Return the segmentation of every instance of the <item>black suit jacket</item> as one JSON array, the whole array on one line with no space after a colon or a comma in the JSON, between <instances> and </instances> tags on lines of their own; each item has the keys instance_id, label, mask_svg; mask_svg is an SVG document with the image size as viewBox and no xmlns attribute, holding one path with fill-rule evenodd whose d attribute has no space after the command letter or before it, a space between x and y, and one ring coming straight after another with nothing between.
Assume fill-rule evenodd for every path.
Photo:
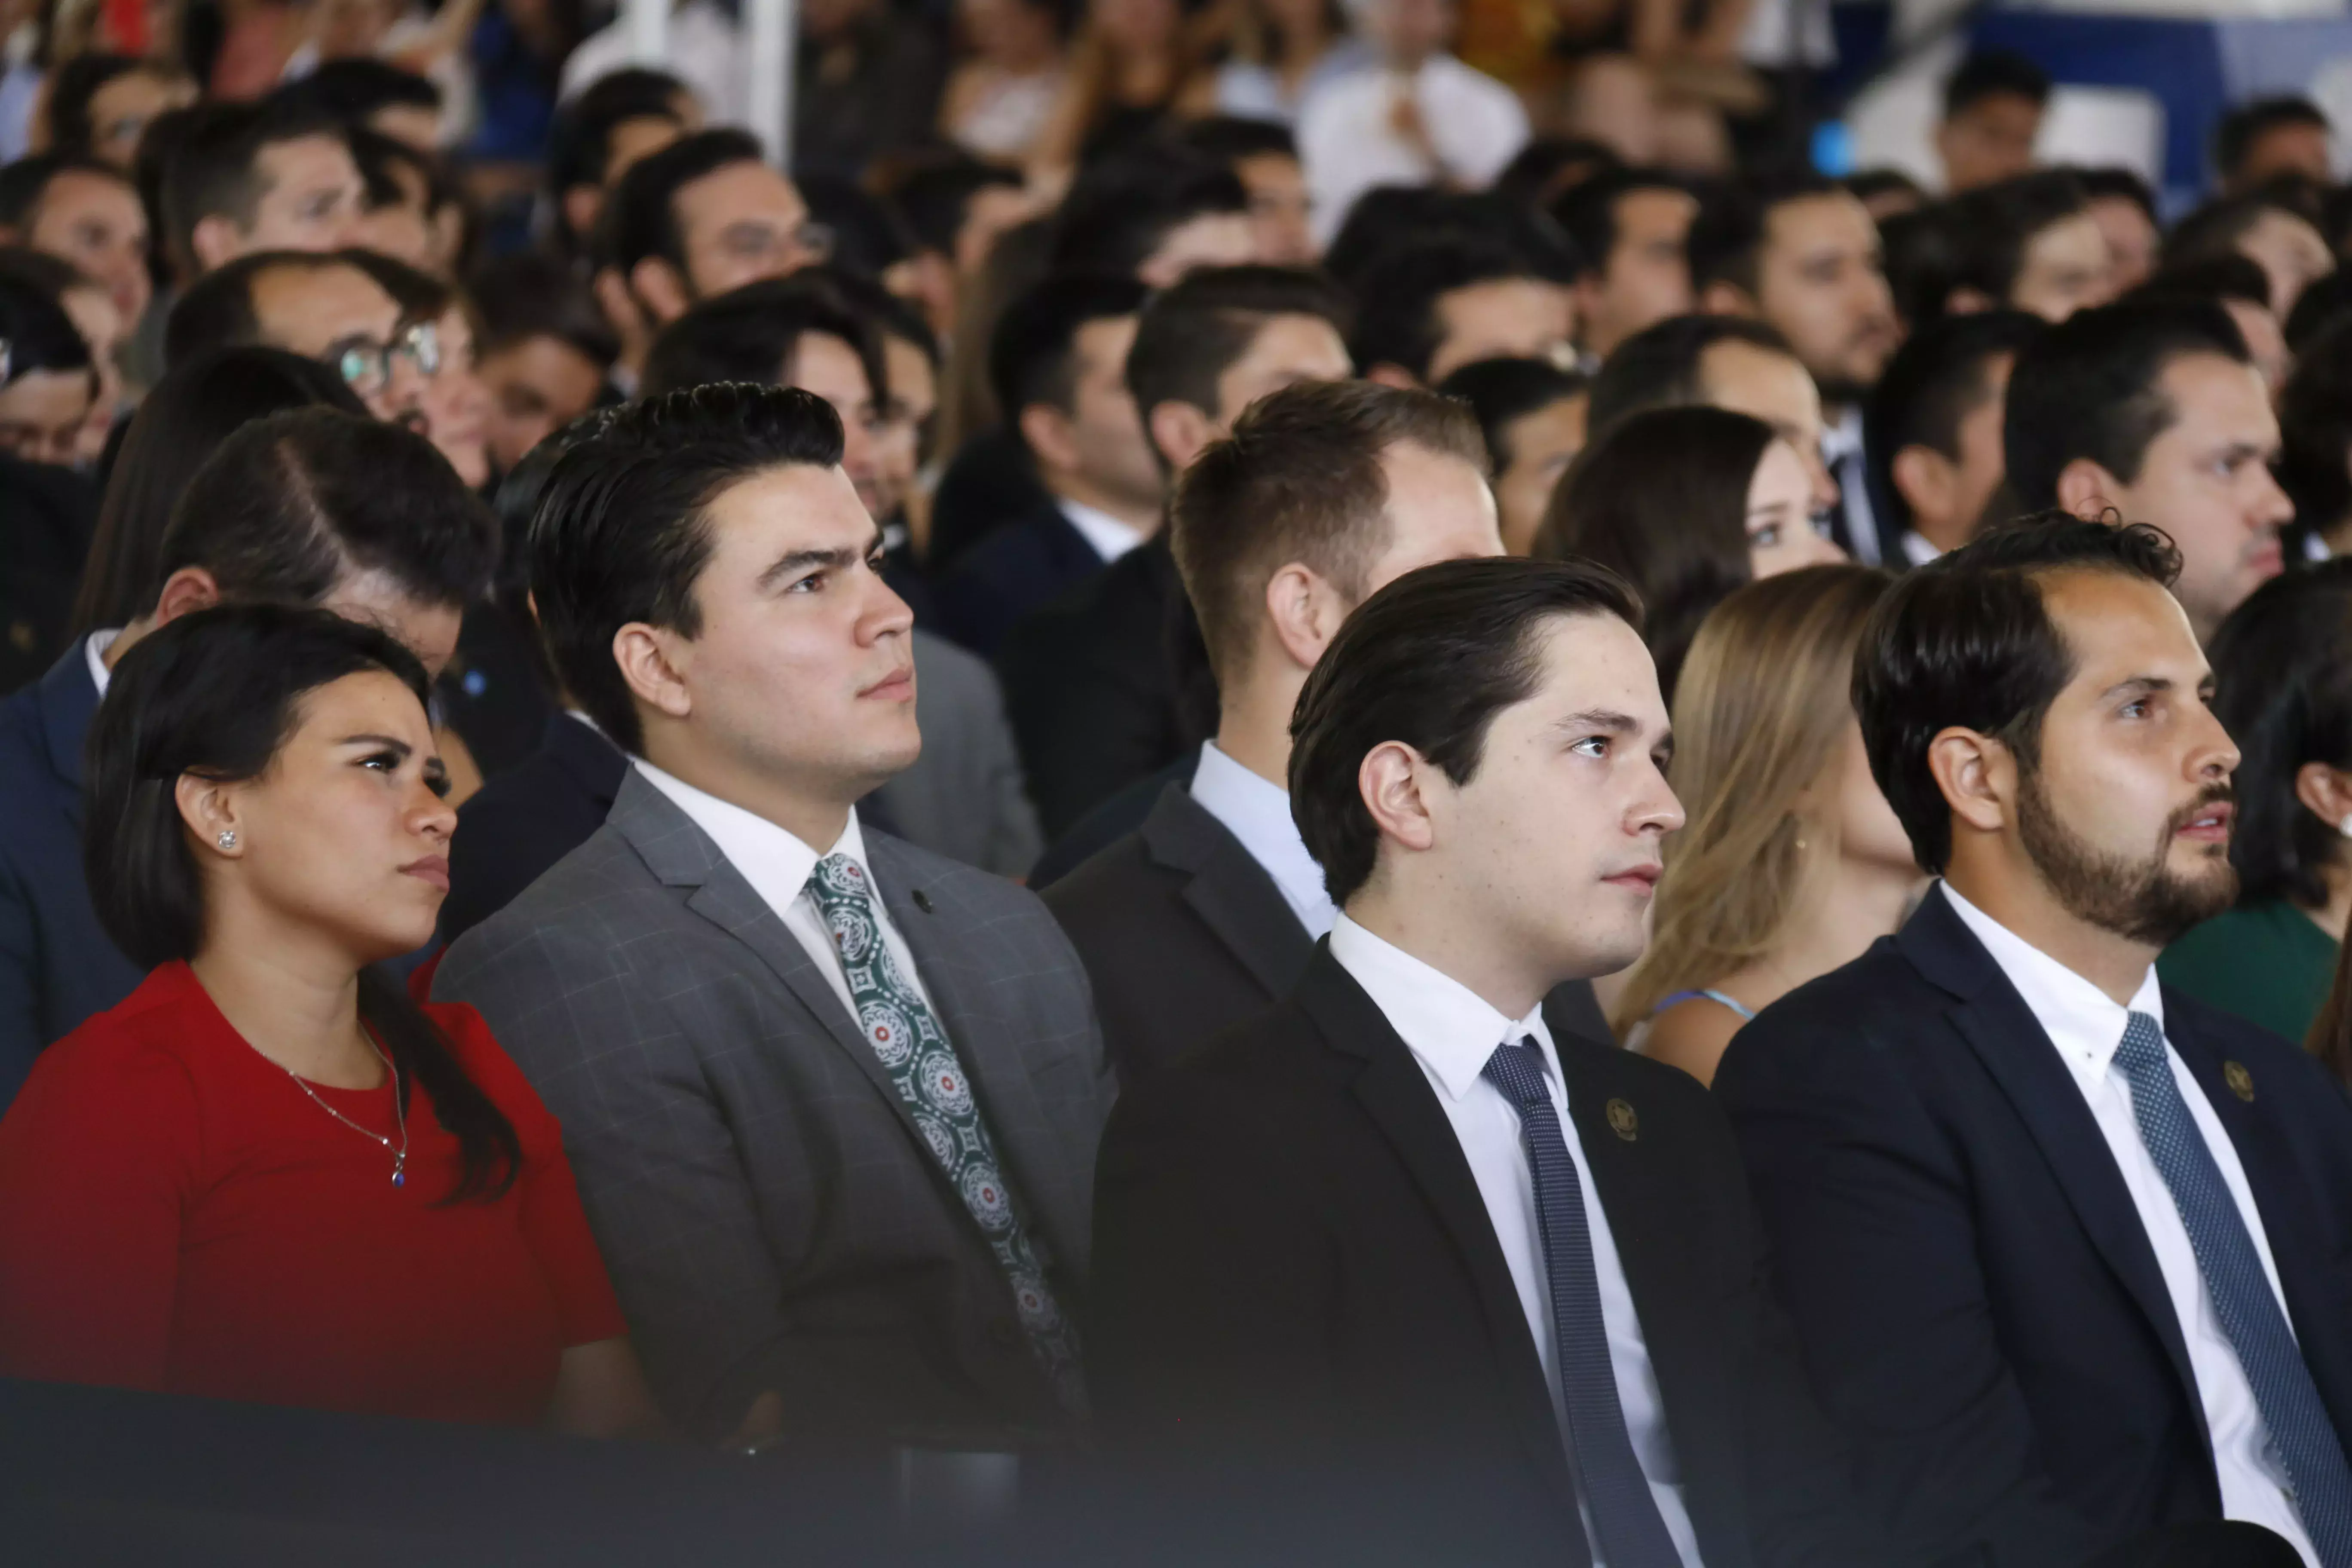
<instances>
[{"instance_id":1,"label":"black suit jacket","mask_svg":"<svg viewBox=\"0 0 2352 1568\"><path fill-rule=\"evenodd\" d=\"M540 748L515 768L491 781L461 806L451 850L451 888L440 918L440 939L446 944L500 910L605 823L628 765L620 751L580 720L558 710L546 721Z\"/></svg>"},{"instance_id":2,"label":"black suit jacket","mask_svg":"<svg viewBox=\"0 0 2352 1568\"><path fill-rule=\"evenodd\" d=\"M1106 563L1049 497L1026 513L998 527L966 551L940 583L935 595L942 631L951 639L984 658L993 658L1013 626L1024 616L1100 573Z\"/></svg>"},{"instance_id":3,"label":"black suit jacket","mask_svg":"<svg viewBox=\"0 0 2352 1568\"><path fill-rule=\"evenodd\" d=\"M2219 1516L2218 1482L2181 1329L2131 1197L2084 1097L2036 1017L1937 888L1898 934L1768 1009L1735 1037L1713 1083L1738 1133L1783 1289L1822 1402L1865 1458L1864 1485L1907 1538L1976 1545L2000 1567L2076 1562L2153 1524ZM2352 1103L2299 1048L2165 987L2165 1029L2232 1140L2261 1212L2301 1349L2339 1433L2352 1436Z\"/></svg>"},{"instance_id":4,"label":"black suit jacket","mask_svg":"<svg viewBox=\"0 0 2352 1568\"><path fill-rule=\"evenodd\" d=\"M1180 669L1178 642L1198 637L1165 531L1127 554L1064 597L1032 612L1009 632L997 658L1008 710L1032 794L1049 840L1069 831L1097 805L1192 751L1214 730L1214 699L1189 721L1179 694L1187 677L1207 682L1204 653Z\"/></svg>"},{"instance_id":5,"label":"black suit jacket","mask_svg":"<svg viewBox=\"0 0 2352 1568\"><path fill-rule=\"evenodd\" d=\"M1107 1439L1152 1469L1290 1500L1381 1544L1383 1562L1581 1563L1589 1561L1567 1454L1521 1302L1454 1130L1421 1068L1372 1000L1320 945L1289 1000L1120 1098L1097 1159L1092 1379ZM1711 1568L1798 1561L1873 1563L1850 1537L1843 1468L1776 1321L1734 1143L1704 1089L1672 1068L1555 1030L1570 1106L1641 1318L1703 1557Z\"/></svg>"},{"instance_id":6,"label":"black suit jacket","mask_svg":"<svg viewBox=\"0 0 2352 1568\"><path fill-rule=\"evenodd\" d=\"M1045 902L1066 931L1089 973L1109 1060L1130 1087L1169 1068L1185 1052L1267 1010L1294 989L1313 956L1316 944L1273 880L1234 835L1177 784L1166 785L1140 829L1120 838L1044 893ZM1561 984L1546 1002L1554 1026L1604 1043L1611 1038L1588 982Z\"/></svg>"}]
</instances>

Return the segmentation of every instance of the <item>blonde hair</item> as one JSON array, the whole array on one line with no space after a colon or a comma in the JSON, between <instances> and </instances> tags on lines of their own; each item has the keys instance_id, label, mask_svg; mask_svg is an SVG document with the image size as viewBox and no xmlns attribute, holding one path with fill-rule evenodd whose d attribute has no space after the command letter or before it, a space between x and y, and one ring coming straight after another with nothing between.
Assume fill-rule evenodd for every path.
<instances>
[{"instance_id":1,"label":"blonde hair","mask_svg":"<svg viewBox=\"0 0 2352 1568\"><path fill-rule=\"evenodd\" d=\"M1851 675L1864 622L1892 581L1880 570L1843 564L1811 567L1763 579L1733 592L1700 626L1684 664L1672 709L1676 749L1669 778L1688 816L1685 826L1667 841L1651 944L1628 978L1612 1023L1621 1037L1675 991L1714 984L1770 951L1794 907L1805 860L1797 799L1835 763L1852 716Z\"/></svg>"}]
</instances>

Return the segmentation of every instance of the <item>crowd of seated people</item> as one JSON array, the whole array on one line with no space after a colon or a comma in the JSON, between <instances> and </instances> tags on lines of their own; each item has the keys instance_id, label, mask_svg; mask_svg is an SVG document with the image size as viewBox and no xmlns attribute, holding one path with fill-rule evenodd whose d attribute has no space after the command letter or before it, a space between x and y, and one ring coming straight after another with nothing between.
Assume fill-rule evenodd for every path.
<instances>
[{"instance_id":1,"label":"crowd of seated people","mask_svg":"<svg viewBox=\"0 0 2352 1568\"><path fill-rule=\"evenodd\" d=\"M1402 1563L1568 1562L1628 1568L2352 1563L2352 205L2312 103L2246 102L2214 128L2211 199L2169 223L2136 174L2036 162L2050 79L2020 56L1971 55L1943 90L1935 193L1889 170L1830 180L1797 158L1814 55L1744 42L1748 5L1176 0L838 0L802 8L788 163L754 134L744 26L710 0L676 7L666 71L634 63L626 28L508 1L230 9L196 0L165 16L47 15L0 91L0 1377L729 1450L1065 1455L1188 1562L1363 1541Z\"/></svg>"}]
</instances>

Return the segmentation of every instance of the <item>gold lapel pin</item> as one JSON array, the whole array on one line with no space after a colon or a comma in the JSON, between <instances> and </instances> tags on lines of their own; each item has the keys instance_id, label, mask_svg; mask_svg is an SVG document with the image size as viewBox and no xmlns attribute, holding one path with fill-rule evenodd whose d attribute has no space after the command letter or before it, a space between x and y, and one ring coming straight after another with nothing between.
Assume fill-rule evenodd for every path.
<instances>
[{"instance_id":1,"label":"gold lapel pin","mask_svg":"<svg viewBox=\"0 0 2352 1568\"><path fill-rule=\"evenodd\" d=\"M1633 1107L1624 1099L1612 1099L1606 1104L1606 1118L1612 1131L1622 1140L1632 1142L1637 1140L1639 1128L1638 1118Z\"/></svg>"},{"instance_id":2,"label":"gold lapel pin","mask_svg":"<svg viewBox=\"0 0 2352 1568\"><path fill-rule=\"evenodd\" d=\"M2231 1090L2242 1101L2251 1103L2256 1096L2249 1070L2238 1061L2229 1060L2224 1063L2224 1078Z\"/></svg>"}]
</instances>

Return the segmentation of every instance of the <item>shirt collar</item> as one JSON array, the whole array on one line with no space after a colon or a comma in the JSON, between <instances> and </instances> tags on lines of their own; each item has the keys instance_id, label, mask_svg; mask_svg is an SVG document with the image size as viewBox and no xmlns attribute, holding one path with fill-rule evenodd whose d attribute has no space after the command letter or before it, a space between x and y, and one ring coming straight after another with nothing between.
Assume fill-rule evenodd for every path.
<instances>
[{"instance_id":1,"label":"shirt collar","mask_svg":"<svg viewBox=\"0 0 2352 1568\"><path fill-rule=\"evenodd\" d=\"M1559 1079L1554 1044L1543 1019L1540 1001L1525 1018L1510 1020L1458 982L1340 914L1337 916L1329 938L1331 954L1367 992L1426 1072L1456 1101L1475 1089L1497 1047L1532 1037L1539 1047L1546 1071Z\"/></svg>"},{"instance_id":2,"label":"shirt collar","mask_svg":"<svg viewBox=\"0 0 2352 1568\"><path fill-rule=\"evenodd\" d=\"M1849 456L1859 454L1864 447L1863 416L1859 408L1849 408L1836 422L1825 424L1821 439L1822 456L1825 463L1834 464Z\"/></svg>"},{"instance_id":3,"label":"shirt collar","mask_svg":"<svg viewBox=\"0 0 2352 1568\"><path fill-rule=\"evenodd\" d=\"M1914 566L1925 565L1945 553L1916 530L1906 529L1900 537L1900 545L1908 563Z\"/></svg>"},{"instance_id":4,"label":"shirt collar","mask_svg":"<svg viewBox=\"0 0 2352 1568\"><path fill-rule=\"evenodd\" d=\"M2128 1007L2119 1005L2097 986L2016 935L1944 883L1942 891L1956 913L1984 945L2073 1069L2092 1079L2104 1077L2122 1039L2131 1013L2147 1013L2162 1030L2164 1020L2160 986L2153 965L2144 976Z\"/></svg>"},{"instance_id":5,"label":"shirt collar","mask_svg":"<svg viewBox=\"0 0 2352 1568\"><path fill-rule=\"evenodd\" d=\"M638 757L630 760L638 773L673 802L712 839L725 858L779 914L801 894L823 855L791 832L740 806L697 788ZM866 871L872 886L856 812L851 808L840 836L826 854L845 855Z\"/></svg>"},{"instance_id":6,"label":"shirt collar","mask_svg":"<svg viewBox=\"0 0 2352 1568\"><path fill-rule=\"evenodd\" d=\"M1100 510L1066 498L1056 498L1056 503L1063 515L1107 564L1118 559L1145 542L1144 532Z\"/></svg>"},{"instance_id":7,"label":"shirt collar","mask_svg":"<svg viewBox=\"0 0 2352 1568\"><path fill-rule=\"evenodd\" d=\"M1203 743L1189 790L1196 803L1223 824L1273 880L1313 937L1330 931L1337 911L1330 901L1320 868L1306 847L1292 816L1287 791L1232 759L1212 741Z\"/></svg>"},{"instance_id":8,"label":"shirt collar","mask_svg":"<svg viewBox=\"0 0 2352 1568\"><path fill-rule=\"evenodd\" d=\"M105 660L105 656L121 636L123 627L95 630L85 640L84 648L89 672L100 700L104 699L110 682L110 670Z\"/></svg>"}]
</instances>

